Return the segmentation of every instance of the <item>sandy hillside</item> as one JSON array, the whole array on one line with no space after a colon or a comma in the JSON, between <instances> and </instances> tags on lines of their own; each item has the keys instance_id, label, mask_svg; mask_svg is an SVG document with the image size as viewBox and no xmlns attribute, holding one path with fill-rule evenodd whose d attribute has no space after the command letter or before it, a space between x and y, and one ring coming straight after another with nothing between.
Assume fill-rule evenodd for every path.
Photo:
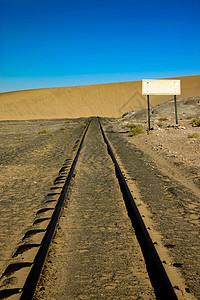
<instances>
[{"instance_id":1,"label":"sandy hillside","mask_svg":"<svg viewBox=\"0 0 200 300\"><path fill-rule=\"evenodd\" d=\"M72 118L93 116L112 117L119 117L124 113L131 110L146 107L146 97L141 95L141 81L132 81L134 82L129 82L105 84L85 86L56 88L40 89L4 93L0 93L0 120L17 120L63 118L67 117ZM175 79L181 79L182 93L181 97L194 97L200 95L200 75L197 76L179 77ZM171 96L154 96L150 97L151 105L154 106L165 101L169 100Z\"/></svg>"}]
</instances>

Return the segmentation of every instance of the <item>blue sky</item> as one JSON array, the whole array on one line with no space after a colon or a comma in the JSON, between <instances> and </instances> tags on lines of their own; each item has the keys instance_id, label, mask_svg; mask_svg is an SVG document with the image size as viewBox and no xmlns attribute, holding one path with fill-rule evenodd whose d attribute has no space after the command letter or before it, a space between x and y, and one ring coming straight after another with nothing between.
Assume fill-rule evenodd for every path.
<instances>
[{"instance_id":1,"label":"blue sky","mask_svg":"<svg viewBox=\"0 0 200 300\"><path fill-rule=\"evenodd\" d=\"M170 0L166 1L150 0L54 0L0 0L0 92L25 89L92 84L177 76L200 75L200 0Z\"/></svg>"}]
</instances>

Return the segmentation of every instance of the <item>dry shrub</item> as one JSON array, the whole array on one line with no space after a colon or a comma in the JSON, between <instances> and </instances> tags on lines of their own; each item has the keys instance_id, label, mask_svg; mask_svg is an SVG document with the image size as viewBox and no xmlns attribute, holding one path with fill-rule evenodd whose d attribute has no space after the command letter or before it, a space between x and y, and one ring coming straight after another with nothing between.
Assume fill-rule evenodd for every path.
<instances>
[{"instance_id":1,"label":"dry shrub","mask_svg":"<svg viewBox=\"0 0 200 300\"><path fill-rule=\"evenodd\" d=\"M135 126L130 128L130 130L129 135L132 136L138 135L144 133L145 131L142 125L138 124L139 125L135 125Z\"/></svg>"},{"instance_id":2,"label":"dry shrub","mask_svg":"<svg viewBox=\"0 0 200 300\"><path fill-rule=\"evenodd\" d=\"M165 121L168 119L166 117L161 117L158 119L160 122Z\"/></svg>"},{"instance_id":3,"label":"dry shrub","mask_svg":"<svg viewBox=\"0 0 200 300\"><path fill-rule=\"evenodd\" d=\"M192 133L194 134L188 134L188 138L198 138L200 136L196 133Z\"/></svg>"},{"instance_id":4,"label":"dry shrub","mask_svg":"<svg viewBox=\"0 0 200 300\"><path fill-rule=\"evenodd\" d=\"M48 131L44 129L39 131L38 130L38 134L47 134L48 132Z\"/></svg>"},{"instance_id":5,"label":"dry shrub","mask_svg":"<svg viewBox=\"0 0 200 300\"><path fill-rule=\"evenodd\" d=\"M193 119L193 125L200 127L200 118L195 118L197 119Z\"/></svg>"},{"instance_id":6,"label":"dry shrub","mask_svg":"<svg viewBox=\"0 0 200 300\"><path fill-rule=\"evenodd\" d=\"M128 123L123 126L131 129L132 128L136 128L134 127L138 126L133 123Z\"/></svg>"}]
</instances>

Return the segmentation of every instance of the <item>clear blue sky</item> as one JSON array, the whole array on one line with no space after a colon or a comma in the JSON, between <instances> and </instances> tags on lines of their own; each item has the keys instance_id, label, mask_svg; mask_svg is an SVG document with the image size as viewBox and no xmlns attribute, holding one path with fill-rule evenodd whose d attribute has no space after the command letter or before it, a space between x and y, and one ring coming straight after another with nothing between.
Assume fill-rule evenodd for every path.
<instances>
[{"instance_id":1,"label":"clear blue sky","mask_svg":"<svg viewBox=\"0 0 200 300\"><path fill-rule=\"evenodd\" d=\"M34 0L0 0L0 92L24 89L79 85L125 81L176 76L196 75L200 74L200 0L151 0Z\"/></svg>"}]
</instances>

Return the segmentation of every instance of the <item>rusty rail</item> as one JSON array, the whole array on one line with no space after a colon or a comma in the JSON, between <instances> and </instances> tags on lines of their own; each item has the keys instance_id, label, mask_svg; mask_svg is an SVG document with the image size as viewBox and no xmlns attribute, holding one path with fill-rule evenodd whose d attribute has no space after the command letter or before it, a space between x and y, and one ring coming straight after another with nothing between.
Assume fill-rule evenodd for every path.
<instances>
[{"instance_id":1,"label":"rusty rail","mask_svg":"<svg viewBox=\"0 0 200 300\"><path fill-rule=\"evenodd\" d=\"M148 273L157 299L168 300L173 300L178 299L170 281L157 252L141 216L134 200L124 177L115 157L109 142L105 134L99 119L98 118L101 131L108 150L109 155L110 155L115 167L116 175L118 179L123 196L129 216L132 222L139 243L142 250L143 254L145 260Z\"/></svg>"}]
</instances>

